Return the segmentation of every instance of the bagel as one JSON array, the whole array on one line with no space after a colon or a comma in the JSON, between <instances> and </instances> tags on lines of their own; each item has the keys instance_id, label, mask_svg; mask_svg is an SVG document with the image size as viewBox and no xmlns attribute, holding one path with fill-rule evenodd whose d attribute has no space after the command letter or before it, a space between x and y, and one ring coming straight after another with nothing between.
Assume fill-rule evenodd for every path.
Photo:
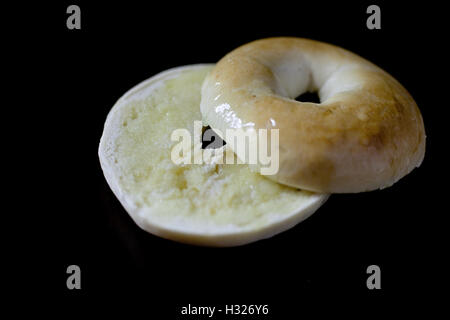
<instances>
[{"instance_id":1,"label":"bagel","mask_svg":"<svg viewBox=\"0 0 450 320\"><path fill-rule=\"evenodd\" d=\"M108 115L99 146L99 159L105 177L112 190L136 224L146 231L164 238L191 244L210 246L235 246L263 239L290 228L310 215L325 202L328 195L304 191L281 185L253 172L244 164L220 165L215 157L209 163L186 165L178 165L171 161L171 150L176 142L171 141L171 134L175 129L186 128L192 133L194 120L202 120L199 107L201 85L207 73L212 69L212 65L194 65L169 70L156 75L133 88L118 100Z\"/></svg>"},{"instance_id":2,"label":"bagel","mask_svg":"<svg viewBox=\"0 0 450 320\"><path fill-rule=\"evenodd\" d=\"M219 132L229 129L242 128L246 130L279 129L279 171L267 177L285 185L317 192L334 193L350 193L368 191L390 186L422 163L425 151L425 134L423 120L415 101L403 86L390 75L372 63L351 52L329 44L301 38L271 38L254 41L239 47L222 58L207 76L202 86L201 111L204 121ZM293 99L305 92L317 92L321 103L300 102ZM234 148L239 158L243 158Z\"/></svg>"}]
</instances>

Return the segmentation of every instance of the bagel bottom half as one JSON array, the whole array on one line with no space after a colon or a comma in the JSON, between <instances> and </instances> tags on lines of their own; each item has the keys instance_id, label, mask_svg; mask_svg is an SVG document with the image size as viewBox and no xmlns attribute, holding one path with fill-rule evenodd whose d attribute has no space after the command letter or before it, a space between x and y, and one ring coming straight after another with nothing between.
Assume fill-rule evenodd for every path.
<instances>
[{"instance_id":1,"label":"bagel bottom half","mask_svg":"<svg viewBox=\"0 0 450 320\"><path fill-rule=\"evenodd\" d=\"M175 164L171 159L171 151L176 142L171 141L171 134L175 129L186 128L193 134L194 120L202 120L199 108L201 85L212 65L193 65L168 70L157 75L136 86L119 99L108 115L99 147L100 163L109 186L132 218L142 229L161 237L190 244L214 246L229 246L240 245L272 236L293 226L309 216L324 203L328 195L309 192L281 185L251 171L246 164L216 164L213 160L205 164Z\"/></svg>"}]
</instances>

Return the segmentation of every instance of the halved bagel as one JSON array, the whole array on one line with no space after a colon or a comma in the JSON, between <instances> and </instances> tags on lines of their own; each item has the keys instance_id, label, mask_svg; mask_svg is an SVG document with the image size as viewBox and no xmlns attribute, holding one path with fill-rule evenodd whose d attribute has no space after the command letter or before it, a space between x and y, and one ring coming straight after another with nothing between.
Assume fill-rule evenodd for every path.
<instances>
[{"instance_id":1,"label":"halved bagel","mask_svg":"<svg viewBox=\"0 0 450 320\"><path fill-rule=\"evenodd\" d=\"M279 184L249 170L248 165L228 164L218 164L213 160L205 164L177 165L171 160L171 151L176 142L171 141L171 134L175 129L186 128L193 134L193 121L202 119L199 107L201 84L213 65L192 65L165 71L137 85L118 100L108 115L99 147L99 157L104 174L110 187L130 216L142 229L164 238L191 244L213 246L231 246L240 245L272 236L293 226L309 216L324 203L328 195L299 190ZM201 141L192 141L196 144Z\"/></svg>"},{"instance_id":2,"label":"halved bagel","mask_svg":"<svg viewBox=\"0 0 450 320\"><path fill-rule=\"evenodd\" d=\"M225 55L206 78L202 88L201 111L205 122L219 132L237 129L252 131L279 129L279 171L267 177L279 183L317 192L334 193L354 193L389 187L421 164L425 153L425 130L421 114L413 98L401 84L386 72L372 63L347 50L322 42L307 39L282 37L257 40L246 44ZM317 92L321 103L302 102L294 100L297 96L308 91ZM235 147L231 146L241 160L245 159Z\"/></svg>"}]
</instances>

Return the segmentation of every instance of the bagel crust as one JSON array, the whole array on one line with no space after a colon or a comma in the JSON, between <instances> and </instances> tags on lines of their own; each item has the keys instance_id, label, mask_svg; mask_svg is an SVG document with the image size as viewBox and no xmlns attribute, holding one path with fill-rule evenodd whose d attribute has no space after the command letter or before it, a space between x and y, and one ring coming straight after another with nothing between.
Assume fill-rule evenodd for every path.
<instances>
[{"instance_id":1,"label":"bagel crust","mask_svg":"<svg viewBox=\"0 0 450 320\"><path fill-rule=\"evenodd\" d=\"M222 58L205 79L202 87L201 110L204 121L212 127L223 132L227 129L242 128L246 130L279 129L279 172L267 177L285 185L317 192L334 193L347 193L368 191L388 187L420 165L425 154L425 131L422 117L416 103L404 87L385 71L355 54L336 46L308 39L294 38L271 38L254 41L239 47ZM321 103L300 102L293 99L307 91L318 92Z\"/></svg>"}]
</instances>

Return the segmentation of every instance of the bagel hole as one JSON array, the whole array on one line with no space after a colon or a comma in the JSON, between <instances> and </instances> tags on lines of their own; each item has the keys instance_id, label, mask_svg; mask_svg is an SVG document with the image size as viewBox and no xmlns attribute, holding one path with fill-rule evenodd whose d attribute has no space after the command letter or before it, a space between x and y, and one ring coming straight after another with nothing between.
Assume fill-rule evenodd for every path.
<instances>
[{"instance_id":1,"label":"bagel hole","mask_svg":"<svg viewBox=\"0 0 450 320\"><path fill-rule=\"evenodd\" d=\"M202 138L201 136L202 142L202 149L216 149L220 148L226 144L226 142L222 139L220 137L210 126L203 126L202 129Z\"/></svg>"},{"instance_id":2,"label":"bagel hole","mask_svg":"<svg viewBox=\"0 0 450 320\"><path fill-rule=\"evenodd\" d=\"M317 91L313 92L306 92L302 94L295 98L296 101L302 102L319 103L321 102Z\"/></svg>"}]
</instances>

